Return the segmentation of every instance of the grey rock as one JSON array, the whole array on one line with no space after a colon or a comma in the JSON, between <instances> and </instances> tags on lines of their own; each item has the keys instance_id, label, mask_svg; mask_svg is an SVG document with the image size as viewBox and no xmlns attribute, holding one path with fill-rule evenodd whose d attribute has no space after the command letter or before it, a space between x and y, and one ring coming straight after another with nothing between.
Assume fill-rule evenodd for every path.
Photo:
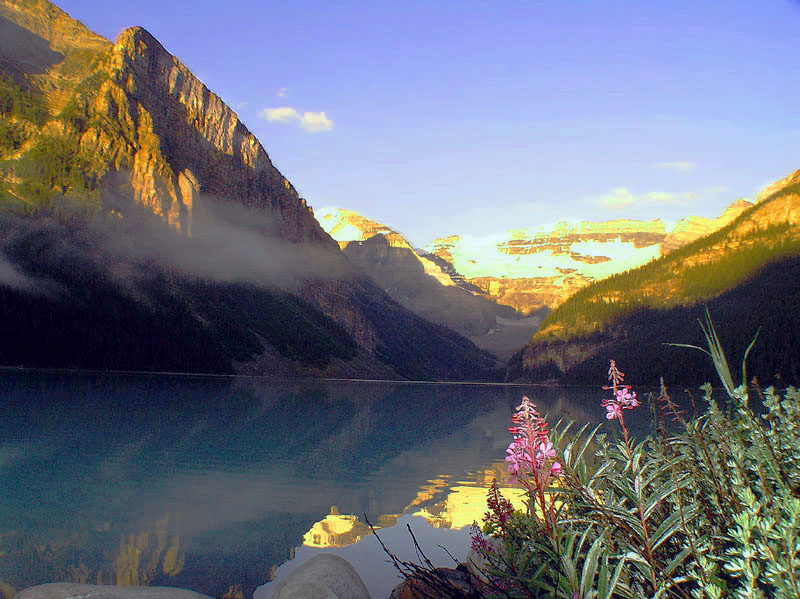
<instances>
[{"instance_id":1,"label":"grey rock","mask_svg":"<svg viewBox=\"0 0 800 599\"><path fill-rule=\"evenodd\" d=\"M277 584L272 596L275 599L370 599L369 593L364 583L351 564L344 559L336 555L327 553L315 556L299 567Z\"/></svg>"},{"instance_id":2,"label":"grey rock","mask_svg":"<svg viewBox=\"0 0 800 599\"><path fill-rule=\"evenodd\" d=\"M98 585L71 583L50 583L27 588L17 594L15 599L211 599L207 596L187 589L166 587L128 586Z\"/></svg>"},{"instance_id":3,"label":"grey rock","mask_svg":"<svg viewBox=\"0 0 800 599\"><path fill-rule=\"evenodd\" d=\"M468 569L471 574L483 582L488 582L485 572L489 564L487 562L486 558L480 553L474 549L470 549L467 554L465 562Z\"/></svg>"}]
</instances>

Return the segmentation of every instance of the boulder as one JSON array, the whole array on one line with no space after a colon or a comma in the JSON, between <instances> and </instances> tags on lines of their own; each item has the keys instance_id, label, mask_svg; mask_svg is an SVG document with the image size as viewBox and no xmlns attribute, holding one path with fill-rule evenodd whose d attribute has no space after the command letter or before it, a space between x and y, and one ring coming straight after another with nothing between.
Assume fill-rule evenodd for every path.
<instances>
[{"instance_id":1,"label":"boulder","mask_svg":"<svg viewBox=\"0 0 800 599\"><path fill-rule=\"evenodd\" d=\"M337 555L325 553L312 558L299 567L277 584L273 592L272 599L370 599L369 593L363 581L350 563Z\"/></svg>"},{"instance_id":2,"label":"boulder","mask_svg":"<svg viewBox=\"0 0 800 599\"><path fill-rule=\"evenodd\" d=\"M464 565L459 565L456 569L440 567L435 569L431 576L425 580L419 577L412 576L407 578L393 589L389 599L428 599L432 598L443 599L478 599L482 596L480 584Z\"/></svg>"},{"instance_id":3,"label":"boulder","mask_svg":"<svg viewBox=\"0 0 800 599\"><path fill-rule=\"evenodd\" d=\"M211 599L207 596L187 589L166 587L128 586L98 585L71 583L51 583L30 587L17 594L15 599Z\"/></svg>"}]
</instances>

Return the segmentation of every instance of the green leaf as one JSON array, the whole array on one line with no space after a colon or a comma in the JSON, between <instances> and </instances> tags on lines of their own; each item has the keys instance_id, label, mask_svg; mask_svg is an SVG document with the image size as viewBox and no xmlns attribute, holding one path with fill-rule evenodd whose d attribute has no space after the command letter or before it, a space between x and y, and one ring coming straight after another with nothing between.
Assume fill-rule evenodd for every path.
<instances>
[{"instance_id":1,"label":"green leaf","mask_svg":"<svg viewBox=\"0 0 800 599\"><path fill-rule=\"evenodd\" d=\"M651 548L654 551L674 534L681 529L681 512L676 510L665 519L656 530L651 537ZM683 520L688 520L693 518L697 511L697 506L690 506L684 509L683 516Z\"/></svg>"},{"instance_id":2,"label":"green leaf","mask_svg":"<svg viewBox=\"0 0 800 599\"><path fill-rule=\"evenodd\" d=\"M601 534L592 544L584 560L584 565L582 570L580 587L581 591L581 595L585 597L593 586L598 564L599 555L603 549L604 542L606 541L605 537Z\"/></svg>"},{"instance_id":3,"label":"green leaf","mask_svg":"<svg viewBox=\"0 0 800 599\"><path fill-rule=\"evenodd\" d=\"M692 552L691 547L686 547L674 558L667 564L663 571L665 576L671 576L674 571L678 568Z\"/></svg>"}]
</instances>

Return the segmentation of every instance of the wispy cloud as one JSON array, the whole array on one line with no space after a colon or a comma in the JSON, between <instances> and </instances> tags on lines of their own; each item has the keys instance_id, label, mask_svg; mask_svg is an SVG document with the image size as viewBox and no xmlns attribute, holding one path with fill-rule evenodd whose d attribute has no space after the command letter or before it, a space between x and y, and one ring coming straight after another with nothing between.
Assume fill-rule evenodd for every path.
<instances>
[{"instance_id":1,"label":"wispy cloud","mask_svg":"<svg viewBox=\"0 0 800 599\"><path fill-rule=\"evenodd\" d=\"M270 122L278 122L288 124L296 120L300 119L300 116L296 109L289 107L280 107L278 108L266 108L259 112L258 116L264 118Z\"/></svg>"},{"instance_id":2,"label":"wispy cloud","mask_svg":"<svg viewBox=\"0 0 800 599\"><path fill-rule=\"evenodd\" d=\"M613 189L607 193L595 198L595 202L599 204L606 209L612 211L622 212L635 205L639 206L646 205L675 205L687 202L695 199L696 195L690 192L681 193L660 191L654 191L643 194L633 194L626 186Z\"/></svg>"},{"instance_id":3,"label":"wispy cloud","mask_svg":"<svg viewBox=\"0 0 800 599\"><path fill-rule=\"evenodd\" d=\"M665 169L679 171L686 171L692 169L694 166L694 164L688 161L668 161L664 162L661 162L653 165L653 168L660 169Z\"/></svg>"},{"instance_id":4,"label":"wispy cloud","mask_svg":"<svg viewBox=\"0 0 800 599\"><path fill-rule=\"evenodd\" d=\"M259 112L258 116L265 119L269 122L275 122L283 124L297 125L302 129L310 133L315 133L329 131L333 129L333 121L328 118L325 112L310 112L306 111L301 114L293 107L278 107L276 108L266 108Z\"/></svg>"},{"instance_id":5,"label":"wispy cloud","mask_svg":"<svg viewBox=\"0 0 800 599\"><path fill-rule=\"evenodd\" d=\"M608 193L598 198L598 202L605 208L612 210L622 210L628 208L636 202L635 196L626 188L621 187L613 189Z\"/></svg>"},{"instance_id":6,"label":"wispy cloud","mask_svg":"<svg viewBox=\"0 0 800 599\"><path fill-rule=\"evenodd\" d=\"M276 91L276 96L279 98L286 98L288 94L288 88L284 87L281 88Z\"/></svg>"}]
</instances>

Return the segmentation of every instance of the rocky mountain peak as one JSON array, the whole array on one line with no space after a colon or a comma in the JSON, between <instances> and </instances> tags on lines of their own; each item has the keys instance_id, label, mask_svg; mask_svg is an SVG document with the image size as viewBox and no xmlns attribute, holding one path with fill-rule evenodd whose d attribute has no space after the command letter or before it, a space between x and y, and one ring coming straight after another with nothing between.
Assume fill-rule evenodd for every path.
<instances>
[{"instance_id":1,"label":"rocky mountain peak","mask_svg":"<svg viewBox=\"0 0 800 599\"><path fill-rule=\"evenodd\" d=\"M328 208L318 212L317 217L321 225L339 244L343 248L352 242L360 242L365 241L377 235L382 235L391 247L397 247L411 249L411 246L403 236L387 226L350 210L335 208Z\"/></svg>"},{"instance_id":2,"label":"rocky mountain peak","mask_svg":"<svg viewBox=\"0 0 800 599\"><path fill-rule=\"evenodd\" d=\"M310 209L288 180L278 172L261 144L220 97L212 92L146 30L139 26L122 31L113 47L109 75L112 89L106 90L106 97L123 95L130 105L129 113L136 126L131 133L131 142L147 153L154 153L156 148L147 149L150 133L158 137L158 151L169 165L159 173L165 180L161 183L168 198L161 198L161 204L172 223L185 213L190 220L197 207L197 199L209 195L223 201L236 201L250 207L269 210L277 216L278 232L288 239L326 241L327 237L318 226ZM153 196L158 183L143 180L133 187ZM137 156L133 154L134 179L137 173ZM144 156L138 162L155 163ZM143 203L153 203L153 197L143 199ZM114 108L109 101L107 108Z\"/></svg>"},{"instance_id":3,"label":"rocky mountain peak","mask_svg":"<svg viewBox=\"0 0 800 599\"><path fill-rule=\"evenodd\" d=\"M757 196L755 202L759 203L770 198L799 185L800 185L800 168L785 177L765 187Z\"/></svg>"}]
</instances>

